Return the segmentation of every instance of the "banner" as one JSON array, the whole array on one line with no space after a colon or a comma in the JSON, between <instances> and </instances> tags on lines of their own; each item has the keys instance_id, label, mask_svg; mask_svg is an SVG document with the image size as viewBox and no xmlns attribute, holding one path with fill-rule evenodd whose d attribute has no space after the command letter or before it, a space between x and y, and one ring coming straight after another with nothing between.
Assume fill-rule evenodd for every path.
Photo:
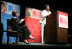
<instances>
[{"instance_id":1,"label":"banner","mask_svg":"<svg viewBox=\"0 0 72 49\"><path fill-rule=\"evenodd\" d=\"M12 14L12 11L16 10L16 12L17 10L20 17L20 6L18 5L7 2L7 14Z\"/></svg>"},{"instance_id":2,"label":"banner","mask_svg":"<svg viewBox=\"0 0 72 49\"><path fill-rule=\"evenodd\" d=\"M18 5L11 3L3 1L1 1L1 13L10 14L12 14L12 11L16 10L16 12L17 10L20 17L20 5Z\"/></svg>"},{"instance_id":3,"label":"banner","mask_svg":"<svg viewBox=\"0 0 72 49\"><path fill-rule=\"evenodd\" d=\"M2 1L1 2L1 22L3 25L3 31L7 31L7 19L11 19L13 16L12 17L12 12L13 10L17 10L19 14L18 19L20 19L20 6L18 5L13 4L8 2ZM3 32L2 41L2 43L6 43L7 41L7 32ZM15 37L9 37L9 42L15 42Z\"/></svg>"},{"instance_id":4,"label":"banner","mask_svg":"<svg viewBox=\"0 0 72 49\"><path fill-rule=\"evenodd\" d=\"M1 13L7 13L7 2L1 1Z\"/></svg>"},{"instance_id":5,"label":"banner","mask_svg":"<svg viewBox=\"0 0 72 49\"><path fill-rule=\"evenodd\" d=\"M41 17L41 10L39 10L32 8L26 8L26 14L25 12L26 17L28 17L36 19L40 19Z\"/></svg>"},{"instance_id":6,"label":"banner","mask_svg":"<svg viewBox=\"0 0 72 49\"><path fill-rule=\"evenodd\" d=\"M64 12L59 12L59 27L64 28L68 28L68 14Z\"/></svg>"},{"instance_id":7,"label":"banner","mask_svg":"<svg viewBox=\"0 0 72 49\"><path fill-rule=\"evenodd\" d=\"M7 3L7 14L12 14L13 8L13 4L11 3Z\"/></svg>"},{"instance_id":8,"label":"banner","mask_svg":"<svg viewBox=\"0 0 72 49\"><path fill-rule=\"evenodd\" d=\"M26 8L26 13L25 20L25 24L28 28L30 31L32 36L36 38L37 39L30 40L32 39L27 40L30 42L41 42L41 31L40 22L41 14L41 10L39 10L31 8Z\"/></svg>"}]
</instances>

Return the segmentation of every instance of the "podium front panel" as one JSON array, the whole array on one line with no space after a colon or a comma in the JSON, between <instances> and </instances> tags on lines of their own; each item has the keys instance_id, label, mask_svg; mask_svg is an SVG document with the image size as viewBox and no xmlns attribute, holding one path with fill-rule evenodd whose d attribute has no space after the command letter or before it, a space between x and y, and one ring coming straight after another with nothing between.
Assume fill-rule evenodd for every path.
<instances>
[{"instance_id":1,"label":"podium front panel","mask_svg":"<svg viewBox=\"0 0 72 49\"><path fill-rule=\"evenodd\" d=\"M65 12L60 11L56 11L54 12L50 15L50 16L46 18L46 29L45 27L46 31L45 29L46 42L49 43L67 43L67 38L68 30L68 26L67 25L68 25L68 21L67 17L63 17L66 18L67 23L66 27L65 26L61 27L63 26L58 26L60 25L59 22L59 14L64 14ZM62 13L59 13L60 12ZM66 14L67 16L67 13ZM64 22L65 22L65 21L64 20ZM62 22L62 24L63 24L63 23Z\"/></svg>"}]
</instances>

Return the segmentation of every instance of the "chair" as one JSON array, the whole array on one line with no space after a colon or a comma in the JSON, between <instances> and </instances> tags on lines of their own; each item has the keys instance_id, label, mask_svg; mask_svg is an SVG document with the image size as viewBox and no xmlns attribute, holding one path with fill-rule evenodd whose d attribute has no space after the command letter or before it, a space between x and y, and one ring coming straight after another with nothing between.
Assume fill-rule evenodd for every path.
<instances>
[{"instance_id":1,"label":"chair","mask_svg":"<svg viewBox=\"0 0 72 49\"><path fill-rule=\"evenodd\" d=\"M22 33L18 33L18 32L12 24L10 19L8 19L7 22L7 43L9 43L9 36L14 37L16 37L16 45L18 42L18 37L21 37L19 36L23 37L23 34Z\"/></svg>"}]
</instances>

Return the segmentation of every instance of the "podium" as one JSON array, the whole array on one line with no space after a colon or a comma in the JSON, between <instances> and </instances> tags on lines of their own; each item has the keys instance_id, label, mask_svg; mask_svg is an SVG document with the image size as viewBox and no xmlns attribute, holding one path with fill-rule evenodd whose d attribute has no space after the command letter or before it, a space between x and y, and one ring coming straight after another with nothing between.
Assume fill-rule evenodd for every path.
<instances>
[{"instance_id":1,"label":"podium","mask_svg":"<svg viewBox=\"0 0 72 49\"><path fill-rule=\"evenodd\" d=\"M68 36L68 14L65 12L60 11L56 11L54 12L50 15L50 16L46 18L46 22L45 33L46 39L46 43L67 43L68 42L67 38L68 40L67 34Z\"/></svg>"}]
</instances>

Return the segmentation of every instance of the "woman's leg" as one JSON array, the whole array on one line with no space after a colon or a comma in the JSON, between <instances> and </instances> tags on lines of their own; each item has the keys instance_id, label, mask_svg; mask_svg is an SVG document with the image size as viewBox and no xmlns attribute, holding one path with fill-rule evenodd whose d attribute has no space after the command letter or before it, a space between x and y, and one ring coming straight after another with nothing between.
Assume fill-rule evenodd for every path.
<instances>
[{"instance_id":1,"label":"woman's leg","mask_svg":"<svg viewBox=\"0 0 72 49\"><path fill-rule=\"evenodd\" d=\"M30 32L28 28L27 27L26 25L25 28L25 39L34 39L36 38L32 37Z\"/></svg>"},{"instance_id":2,"label":"woman's leg","mask_svg":"<svg viewBox=\"0 0 72 49\"><path fill-rule=\"evenodd\" d=\"M42 41L43 45L44 43L44 26L46 25L42 24L41 25L41 29Z\"/></svg>"},{"instance_id":3,"label":"woman's leg","mask_svg":"<svg viewBox=\"0 0 72 49\"><path fill-rule=\"evenodd\" d=\"M24 36L24 40L27 44L28 43L28 39L34 39L36 38L32 37L30 32L28 28L26 27L28 26L24 26L24 34L23 32Z\"/></svg>"},{"instance_id":4,"label":"woman's leg","mask_svg":"<svg viewBox=\"0 0 72 49\"><path fill-rule=\"evenodd\" d=\"M29 35L31 35L31 34L28 28L27 27L26 25L24 29L25 29L25 39L29 39Z\"/></svg>"}]
</instances>

